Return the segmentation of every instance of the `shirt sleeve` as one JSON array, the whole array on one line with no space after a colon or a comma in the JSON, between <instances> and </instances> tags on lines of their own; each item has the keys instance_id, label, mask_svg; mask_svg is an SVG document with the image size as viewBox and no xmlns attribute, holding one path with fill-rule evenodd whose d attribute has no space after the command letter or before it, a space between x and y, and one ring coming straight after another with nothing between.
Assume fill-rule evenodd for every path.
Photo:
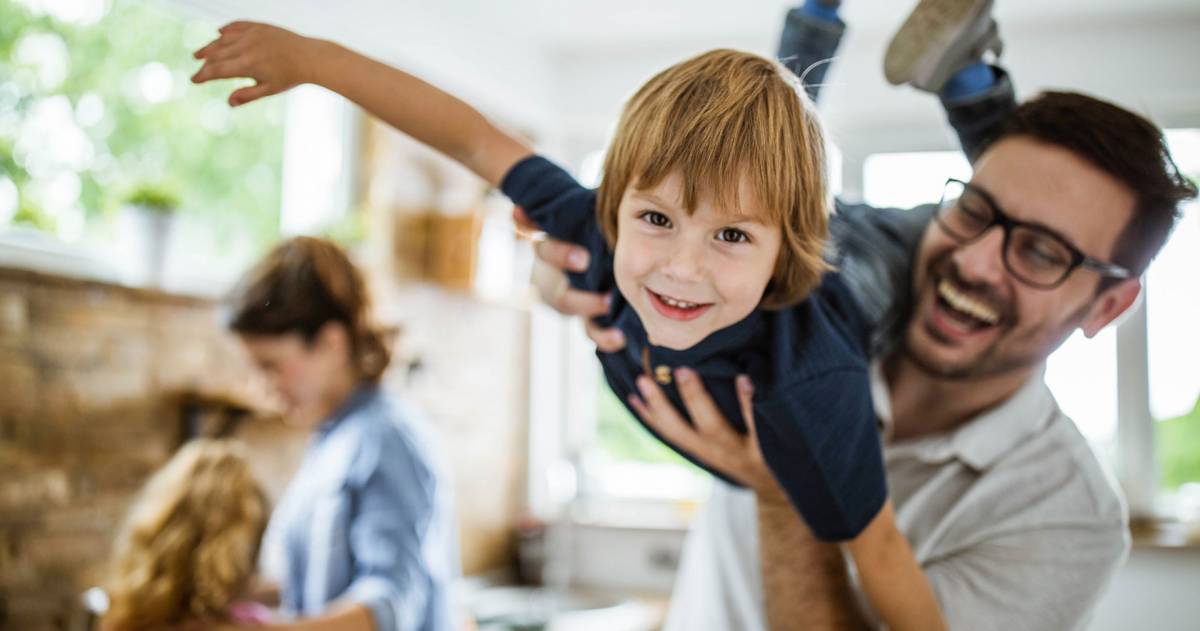
<instances>
[{"instance_id":1,"label":"shirt sleeve","mask_svg":"<svg viewBox=\"0 0 1200 631\"><path fill-rule=\"evenodd\" d=\"M574 243L587 249L591 260L588 270L581 273L567 273L572 286L586 291L603 292L613 288L612 265L612 252L599 227L596 211L596 193L581 185L565 170L541 156L532 156L519 162L506 174L501 183L502 192L523 209L526 215L543 231L553 238Z\"/></svg>"},{"instance_id":2,"label":"shirt sleeve","mask_svg":"<svg viewBox=\"0 0 1200 631\"><path fill-rule=\"evenodd\" d=\"M1129 545L1125 531L1118 523L1111 526L1062 524L1058 526L1020 531L991 538L950 557L926 563L925 570L950 629L1027 629L1031 631L1049 631L1086 628L1089 615L1124 559Z\"/></svg>"},{"instance_id":3,"label":"shirt sleeve","mask_svg":"<svg viewBox=\"0 0 1200 631\"><path fill-rule=\"evenodd\" d=\"M815 536L824 541L846 540L857 536L878 513L887 497L887 488L878 433L878 424L869 394L868 374L865 370L848 369L830 371L784 388L755 405L756 427L761 450L768 466Z\"/></svg>"},{"instance_id":4,"label":"shirt sleeve","mask_svg":"<svg viewBox=\"0 0 1200 631\"><path fill-rule=\"evenodd\" d=\"M838 269L838 274L859 305L868 332L868 352L872 357L884 356L894 348L901 335L911 308L911 268L920 240L932 216L932 205L905 210L846 204L839 200L830 225L831 251L830 262Z\"/></svg>"},{"instance_id":5,"label":"shirt sleeve","mask_svg":"<svg viewBox=\"0 0 1200 631\"><path fill-rule=\"evenodd\" d=\"M354 577L346 592L346 598L364 605L371 611L377 631L408 631L418 629L426 614L432 581L424 556L425 543L433 517L436 494L436 477L414 445L400 438L386 437L377 441L363 458L366 463L363 479L356 481L357 489L354 514L349 534Z\"/></svg>"}]
</instances>

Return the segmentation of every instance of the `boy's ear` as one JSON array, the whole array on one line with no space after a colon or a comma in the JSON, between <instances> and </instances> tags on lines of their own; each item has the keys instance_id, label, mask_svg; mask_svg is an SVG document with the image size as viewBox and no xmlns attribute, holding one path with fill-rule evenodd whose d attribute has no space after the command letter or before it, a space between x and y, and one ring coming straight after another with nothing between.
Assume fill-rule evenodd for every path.
<instances>
[{"instance_id":1,"label":"boy's ear","mask_svg":"<svg viewBox=\"0 0 1200 631\"><path fill-rule=\"evenodd\" d=\"M1086 337L1092 338L1108 325L1136 304L1141 293L1142 285L1139 277L1122 281L1100 293L1095 299L1091 308L1080 326Z\"/></svg>"}]
</instances>

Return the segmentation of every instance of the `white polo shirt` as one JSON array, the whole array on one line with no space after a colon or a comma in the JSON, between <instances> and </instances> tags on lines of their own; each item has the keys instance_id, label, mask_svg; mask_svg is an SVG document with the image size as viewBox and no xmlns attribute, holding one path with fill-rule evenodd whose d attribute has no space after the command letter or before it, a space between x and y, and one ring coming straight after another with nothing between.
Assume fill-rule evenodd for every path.
<instances>
[{"instance_id":1,"label":"white polo shirt","mask_svg":"<svg viewBox=\"0 0 1200 631\"><path fill-rule=\"evenodd\" d=\"M932 586L950 629L1048 631L1084 628L1091 611L1129 551L1127 513L1123 500L1071 420L1062 413L1039 373L1006 402L947 433L899 442L891 441L890 398L876 364L872 377L873 397L883 426L884 458L899 527L905 533ZM693 526L683 553L665 631L766 630L754 496L750 492L715 481L710 500Z\"/></svg>"}]
</instances>

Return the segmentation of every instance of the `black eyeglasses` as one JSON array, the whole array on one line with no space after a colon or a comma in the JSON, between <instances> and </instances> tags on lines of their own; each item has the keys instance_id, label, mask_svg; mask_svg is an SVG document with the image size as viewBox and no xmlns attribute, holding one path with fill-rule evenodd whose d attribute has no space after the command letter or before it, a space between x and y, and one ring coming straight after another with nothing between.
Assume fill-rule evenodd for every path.
<instances>
[{"instance_id":1,"label":"black eyeglasses","mask_svg":"<svg viewBox=\"0 0 1200 631\"><path fill-rule=\"evenodd\" d=\"M1031 286L1044 289L1056 288L1078 267L1085 267L1105 277L1121 279L1131 278L1135 275L1127 268L1087 256L1060 235L1046 227L1013 219L1003 212L987 192L957 179L948 179L934 218L943 231L961 243L968 243L980 237L998 224L1004 231L1003 260L1006 268L1013 276Z\"/></svg>"}]
</instances>

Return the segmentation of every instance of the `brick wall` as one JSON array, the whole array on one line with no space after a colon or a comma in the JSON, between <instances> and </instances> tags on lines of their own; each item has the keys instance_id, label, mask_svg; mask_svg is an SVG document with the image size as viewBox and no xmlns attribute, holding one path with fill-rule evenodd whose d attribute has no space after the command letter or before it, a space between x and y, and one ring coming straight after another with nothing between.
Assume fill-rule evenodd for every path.
<instances>
[{"instance_id":1,"label":"brick wall","mask_svg":"<svg viewBox=\"0 0 1200 631\"><path fill-rule=\"evenodd\" d=\"M245 398L250 371L235 342L217 326L215 305L206 301L0 268L0 628L27 631L76 629L82 619L75 604L81 590L97 581L114 532L133 493L179 444L183 433L177 395L188 390ZM512 524L519 506L523 469L526 316L518 310L486 306L436 290L416 288L391 293L425 369L412 380L408 395L424 408L439 432L456 480L465 569L469 574L506 565L511 558ZM302 452L305 436L277 422L260 419L241 424L237 435L251 445L259 472L272 495L281 491ZM403 376L395 373L388 381L396 387Z\"/></svg>"}]
</instances>

